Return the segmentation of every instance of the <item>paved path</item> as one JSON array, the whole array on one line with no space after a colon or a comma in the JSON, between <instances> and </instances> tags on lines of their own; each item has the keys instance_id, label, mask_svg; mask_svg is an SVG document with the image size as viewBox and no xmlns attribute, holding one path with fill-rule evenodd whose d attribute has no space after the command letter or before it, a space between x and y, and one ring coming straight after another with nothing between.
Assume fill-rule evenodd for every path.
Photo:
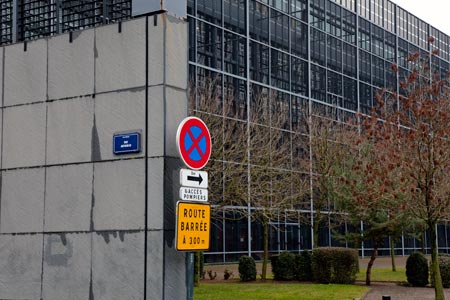
<instances>
[{"instance_id":1,"label":"paved path","mask_svg":"<svg viewBox=\"0 0 450 300\"><path fill-rule=\"evenodd\" d=\"M405 287L394 284L384 283L376 283L372 285L372 289L365 295L364 300L382 300L382 295L387 295L391 296L391 300L434 300L434 289L429 287L421 288ZM446 299L450 299L450 289L445 289Z\"/></svg>"}]
</instances>

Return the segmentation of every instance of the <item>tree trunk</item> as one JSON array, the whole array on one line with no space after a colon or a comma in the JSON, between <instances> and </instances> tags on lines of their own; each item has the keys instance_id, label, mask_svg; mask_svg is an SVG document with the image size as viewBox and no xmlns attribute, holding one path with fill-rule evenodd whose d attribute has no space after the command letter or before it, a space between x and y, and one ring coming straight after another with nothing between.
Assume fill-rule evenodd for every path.
<instances>
[{"instance_id":1,"label":"tree trunk","mask_svg":"<svg viewBox=\"0 0 450 300\"><path fill-rule=\"evenodd\" d=\"M263 223L263 258L262 271L261 278L263 281L266 280L267 270L268 259L269 249L269 225L268 221L264 220Z\"/></svg>"},{"instance_id":2,"label":"tree trunk","mask_svg":"<svg viewBox=\"0 0 450 300\"><path fill-rule=\"evenodd\" d=\"M432 261L431 266L433 277L435 293L435 300L445 300L445 297L444 293L443 286L438 260L438 247L436 237L436 229L435 224L429 224L429 228L431 243L431 251Z\"/></svg>"},{"instance_id":3,"label":"tree trunk","mask_svg":"<svg viewBox=\"0 0 450 300\"><path fill-rule=\"evenodd\" d=\"M379 246L379 242L377 241L375 241L375 242L371 257L368 264L366 274L366 285L369 286L371 285L371 270L375 260L377 256L377 251Z\"/></svg>"},{"instance_id":4,"label":"tree trunk","mask_svg":"<svg viewBox=\"0 0 450 300\"><path fill-rule=\"evenodd\" d=\"M390 251L391 259L392 271L395 272L396 272L396 268L395 255L395 245L394 240L391 236L390 245Z\"/></svg>"}]
</instances>

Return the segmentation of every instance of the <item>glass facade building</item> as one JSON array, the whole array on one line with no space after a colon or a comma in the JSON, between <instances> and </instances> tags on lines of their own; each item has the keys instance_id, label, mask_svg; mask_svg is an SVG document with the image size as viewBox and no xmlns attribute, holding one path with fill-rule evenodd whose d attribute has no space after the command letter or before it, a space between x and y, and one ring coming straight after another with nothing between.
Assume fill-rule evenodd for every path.
<instances>
[{"instance_id":1,"label":"glass facade building","mask_svg":"<svg viewBox=\"0 0 450 300\"><path fill-rule=\"evenodd\" d=\"M291 143L290 158L301 152L303 134L300 124L305 112L313 108L333 112L337 120L344 120L358 113L367 113L373 105L374 94L383 86L400 92L399 84L412 67L408 59L411 53L427 54L438 49L440 54L432 59L433 68L446 75L449 69L450 37L388 0L187 0L187 17L189 24L189 70L192 84L197 85L213 77L223 93L232 90L235 111L232 116L216 112L224 121L245 126L250 121L249 112L254 103L252 95L258 93L275 94L269 105L283 115L287 121L282 128L275 129ZM0 4L0 46L13 43L120 21L131 17L131 0L2 0ZM223 209L213 221L210 252L204 254L207 262L226 262L235 261L244 254L259 258L263 251L262 226L248 218L234 218L229 211ZM272 254L284 250L299 251L312 248L312 234L310 225L302 221L310 216L314 205L313 198L297 211L297 218L281 214L271 222L269 247ZM347 246L336 239L332 233L333 221L331 217L320 229L319 246ZM396 254L404 255L421 248L421 242L414 237L405 235L395 244ZM438 226L439 250L449 252L450 232L446 222ZM217 181L216 185L226 185L225 174L220 174L209 180ZM210 113L193 100L192 107L196 113ZM371 243L363 243L360 255L368 255L371 250ZM386 240L380 254L388 254L390 240ZM350 229L344 224L334 229L343 232ZM248 206L241 208L250 212L255 209L248 200ZM398 73L392 72L392 64L398 66ZM222 157L221 164L233 163ZM251 186L247 188L248 194L242 196L250 198ZM284 171L292 166L283 166L279 171ZM429 37L434 37L434 43L430 42ZM265 126L272 127L269 121Z\"/></svg>"},{"instance_id":2,"label":"glass facade building","mask_svg":"<svg viewBox=\"0 0 450 300\"><path fill-rule=\"evenodd\" d=\"M373 105L374 97L378 90L383 87L399 92L398 85L413 67L408 60L410 54L418 52L424 55L439 48L439 56L433 58L432 67L446 74L449 69L449 36L435 28L388 0L188 0L189 38L189 62L191 79L197 87L210 78L214 78L221 87L224 97L229 88L233 91L236 110L231 117L222 111L224 122L240 122L242 126L251 121L248 111L252 107L254 95L262 93L270 94L270 107L281 113L289 120L286 126L274 129L277 133L285 135L292 146L291 156L298 155L302 140L297 137L304 135L299 125L305 111L312 108L331 112L337 120L344 120L358 113L368 113ZM207 262L222 262L235 261L243 254L261 258L263 249L262 226L247 218L237 221L226 208L214 222L211 250L204 255ZM310 218L315 203L313 199L298 210L298 218L281 214L271 222L269 247L272 254L284 250L299 251L312 248L312 234L310 225L303 220ZM348 246L335 238L333 231L344 232L351 229L344 224L334 225L331 217L321 225L319 236L319 246ZM405 255L422 247L421 242L413 237L405 235L395 244L396 254ZM449 239L446 223L438 226L440 251L447 252ZM360 249L360 255L370 255L372 244L366 241ZM241 208L252 212L251 198L252 187L248 182L248 207ZM387 238L380 252L383 256L389 254L390 242ZM226 188L226 173L214 177ZM192 104L198 113L208 113L207 108ZM220 159L223 164L229 163L225 155ZM398 66L398 74L392 71L393 64ZM279 172L290 170L285 165ZM434 37L434 42L430 44L429 37ZM272 127L269 121L265 126Z\"/></svg>"}]
</instances>

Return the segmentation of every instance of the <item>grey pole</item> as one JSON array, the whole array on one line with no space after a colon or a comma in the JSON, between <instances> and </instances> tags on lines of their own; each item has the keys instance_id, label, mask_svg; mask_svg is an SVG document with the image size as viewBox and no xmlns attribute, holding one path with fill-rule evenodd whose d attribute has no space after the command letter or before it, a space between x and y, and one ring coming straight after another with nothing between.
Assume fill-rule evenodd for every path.
<instances>
[{"instance_id":1,"label":"grey pole","mask_svg":"<svg viewBox=\"0 0 450 300\"><path fill-rule=\"evenodd\" d=\"M194 257L195 253L193 252L189 252L187 253L186 254L186 280L187 294L186 299L189 300L193 300L194 298Z\"/></svg>"}]
</instances>

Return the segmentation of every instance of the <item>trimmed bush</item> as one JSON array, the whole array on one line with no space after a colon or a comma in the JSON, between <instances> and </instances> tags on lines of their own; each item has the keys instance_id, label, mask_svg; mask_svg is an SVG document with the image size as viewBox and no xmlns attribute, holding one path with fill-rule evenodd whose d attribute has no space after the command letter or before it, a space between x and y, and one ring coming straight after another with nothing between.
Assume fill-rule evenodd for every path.
<instances>
[{"instance_id":1,"label":"trimmed bush","mask_svg":"<svg viewBox=\"0 0 450 300\"><path fill-rule=\"evenodd\" d=\"M439 267L440 265L440 270L443 286L445 288L450 288L450 256L448 255L439 255L438 257Z\"/></svg>"},{"instance_id":2,"label":"trimmed bush","mask_svg":"<svg viewBox=\"0 0 450 300\"><path fill-rule=\"evenodd\" d=\"M411 285L419 287L423 287L427 285L429 281L428 280L429 275L428 270L428 264L427 260L424 255L420 252L416 252L411 254L408 258L406 262L406 272L407 280Z\"/></svg>"},{"instance_id":3,"label":"trimmed bush","mask_svg":"<svg viewBox=\"0 0 450 300\"><path fill-rule=\"evenodd\" d=\"M255 281L257 273L256 268L255 260L251 257L247 256L241 256L239 260L239 272L240 280L245 282L248 281Z\"/></svg>"},{"instance_id":4,"label":"trimmed bush","mask_svg":"<svg viewBox=\"0 0 450 300\"><path fill-rule=\"evenodd\" d=\"M282 252L281 254L271 257L272 268L272 272L275 280L285 280L287 281L296 279L295 268L295 255L291 253L287 252Z\"/></svg>"},{"instance_id":5,"label":"trimmed bush","mask_svg":"<svg viewBox=\"0 0 450 300\"><path fill-rule=\"evenodd\" d=\"M311 265L312 264L311 255L309 251L304 251L300 253L302 254L296 255L296 276L297 280L302 281L310 281L313 279Z\"/></svg>"},{"instance_id":6,"label":"trimmed bush","mask_svg":"<svg viewBox=\"0 0 450 300\"><path fill-rule=\"evenodd\" d=\"M440 268L441 277L444 289L445 288L450 288L450 255L446 254L439 254L438 259L439 264ZM434 283L432 274L431 261L430 262L430 266L429 270L430 270L431 283L434 287Z\"/></svg>"},{"instance_id":7,"label":"trimmed bush","mask_svg":"<svg viewBox=\"0 0 450 300\"><path fill-rule=\"evenodd\" d=\"M321 283L329 283L348 284L355 283L356 275L359 271L359 263L357 250L353 249L333 247L325 247L323 248L317 248L313 250L312 257L312 271L314 280L315 280Z\"/></svg>"}]
</instances>

